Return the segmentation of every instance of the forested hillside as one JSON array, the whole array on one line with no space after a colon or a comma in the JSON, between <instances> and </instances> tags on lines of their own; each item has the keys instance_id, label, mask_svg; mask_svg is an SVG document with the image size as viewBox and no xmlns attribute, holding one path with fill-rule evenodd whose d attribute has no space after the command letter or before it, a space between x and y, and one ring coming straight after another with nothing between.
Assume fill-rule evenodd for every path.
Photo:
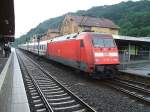
<instances>
[{"instance_id":1,"label":"forested hillside","mask_svg":"<svg viewBox=\"0 0 150 112\"><path fill-rule=\"evenodd\" d=\"M120 28L120 32L118 32L122 35L142 37L145 36L143 37L149 36L150 38L150 1L148 0L143 0L135 2L130 1L126 2L122 2L118 4L106 6L102 6L92 7L91 9L84 11L81 10L76 12L77 13L70 13L68 14L78 15L82 15L95 17L102 18L106 18L110 19L116 23ZM38 34L46 32L48 28L56 28L60 27L61 23L62 22L64 17L66 14L62 15L64 16L55 17L57 18L52 18L41 23L35 28L31 29L27 34L22 36L18 39L17 38L15 43L20 43L24 42L34 35L34 34Z\"/></svg>"}]
</instances>

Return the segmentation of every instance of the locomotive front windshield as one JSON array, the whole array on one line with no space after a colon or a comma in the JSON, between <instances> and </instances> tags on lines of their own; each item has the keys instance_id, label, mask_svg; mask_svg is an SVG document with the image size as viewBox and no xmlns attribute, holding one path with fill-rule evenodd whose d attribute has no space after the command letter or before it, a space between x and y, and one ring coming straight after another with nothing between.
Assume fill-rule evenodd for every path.
<instances>
[{"instance_id":1,"label":"locomotive front windshield","mask_svg":"<svg viewBox=\"0 0 150 112\"><path fill-rule=\"evenodd\" d=\"M111 38L105 38L97 37L93 37L92 42L94 47L107 47L108 48L115 47L115 44L113 39Z\"/></svg>"}]
</instances>

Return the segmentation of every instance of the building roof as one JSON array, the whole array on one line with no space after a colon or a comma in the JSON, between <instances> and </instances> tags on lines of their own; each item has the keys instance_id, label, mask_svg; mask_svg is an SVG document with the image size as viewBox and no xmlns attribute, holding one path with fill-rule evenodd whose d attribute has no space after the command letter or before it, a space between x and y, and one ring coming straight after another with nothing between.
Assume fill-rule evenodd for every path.
<instances>
[{"instance_id":1,"label":"building roof","mask_svg":"<svg viewBox=\"0 0 150 112\"><path fill-rule=\"evenodd\" d=\"M150 37L135 37L127 36L117 35L113 35L113 38L118 40L122 40L133 41L139 41L146 42L150 42Z\"/></svg>"},{"instance_id":2,"label":"building roof","mask_svg":"<svg viewBox=\"0 0 150 112\"><path fill-rule=\"evenodd\" d=\"M119 27L114 23L110 20L109 19L101 18L97 18L86 16L75 16L69 15L69 18L77 23L78 25L83 26L92 26L106 28L113 28L118 29Z\"/></svg>"},{"instance_id":3,"label":"building roof","mask_svg":"<svg viewBox=\"0 0 150 112\"><path fill-rule=\"evenodd\" d=\"M14 0L4 0L0 1L0 42L3 41L7 41L5 42L10 41L14 41L15 25L15 21L14 6Z\"/></svg>"}]
</instances>

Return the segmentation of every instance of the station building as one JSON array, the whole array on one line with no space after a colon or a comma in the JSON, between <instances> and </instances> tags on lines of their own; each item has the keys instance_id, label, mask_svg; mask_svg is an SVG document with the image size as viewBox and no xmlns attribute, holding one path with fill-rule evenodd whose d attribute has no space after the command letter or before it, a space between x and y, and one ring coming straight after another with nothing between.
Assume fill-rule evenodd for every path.
<instances>
[{"instance_id":1,"label":"station building","mask_svg":"<svg viewBox=\"0 0 150 112\"><path fill-rule=\"evenodd\" d=\"M119 50L119 55L120 53L121 60L127 61L136 60L150 60L150 37L138 37L140 38L136 37L125 36L117 35L113 35L113 39L114 38ZM121 58L126 58L125 60Z\"/></svg>"},{"instance_id":2,"label":"station building","mask_svg":"<svg viewBox=\"0 0 150 112\"><path fill-rule=\"evenodd\" d=\"M14 1L12 0L2 0L4 1L0 1L0 55L2 55L4 46L6 44L9 42L13 42L14 40L15 24L14 8Z\"/></svg>"},{"instance_id":3,"label":"station building","mask_svg":"<svg viewBox=\"0 0 150 112\"><path fill-rule=\"evenodd\" d=\"M64 35L74 33L85 31L89 31L100 32L105 33L118 34L119 30L119 27L112 21L108 19L104 18L98 18L86 16L80 16L66 15L62 23L60 30L60 35Z\"/></svg>"}]
</instances>

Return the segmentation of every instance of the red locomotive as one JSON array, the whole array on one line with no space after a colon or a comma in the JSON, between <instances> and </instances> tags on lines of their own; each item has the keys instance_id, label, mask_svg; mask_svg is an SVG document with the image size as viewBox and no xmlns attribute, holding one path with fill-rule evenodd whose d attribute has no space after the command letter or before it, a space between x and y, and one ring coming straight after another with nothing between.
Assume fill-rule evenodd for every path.
<instances>
[{"instance_id":1,"label":"red locomotive","mask_svg":"<svg viewBox=\"0 0 150 112\"><path fill-rule=\"evenodd\" d=\"M108 76L113 76L113 75L116 71L117 67L115 66L119 64L119 60L118 51L117 47L113 38L112 35L108 34L104 34L92 32L83 32L79 34L73 34L57 37L52 39L48 41L45 50L46 50L45 55L47 58L64 64L65 65L67 65L88 73L92 76L104 77L110 75ZM38 47L33 47L36 48Z\"/></svg>"},{"instance_id":2,"label":"red locomotive","mask_svg":"<svg viewBox=\"0 0 150 112\"><path fill-rule=\"evenodd\" d=\"M78 34L79 35L73 34L55 38L50 41L47 46L48 47L47 52L48 58L64 64L81 70L89 73L92 75L96 74L97 75L102 75L115 72L116 68L115 64L116 65L120 63L119 62L118 50L112 36L113 35L96 33L86 32L85 32Z\"/></svg>"}]
</instances>

